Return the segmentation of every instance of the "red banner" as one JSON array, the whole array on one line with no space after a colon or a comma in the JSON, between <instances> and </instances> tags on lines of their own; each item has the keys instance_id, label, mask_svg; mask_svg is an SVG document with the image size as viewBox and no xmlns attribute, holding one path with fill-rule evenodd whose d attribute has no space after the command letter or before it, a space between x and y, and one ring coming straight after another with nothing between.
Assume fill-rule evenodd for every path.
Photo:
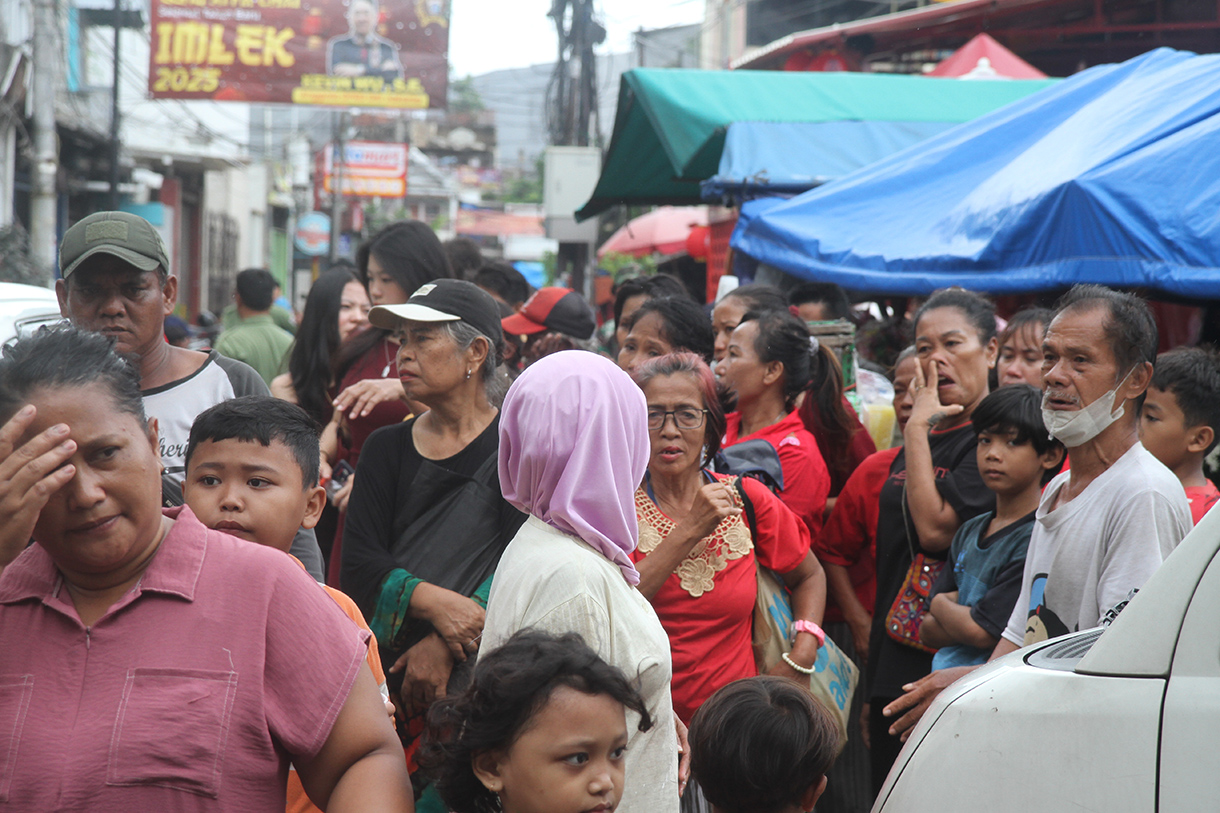
<instances>
[{"instance_id":1,"label":"red banner","mask_svg":"<svg viewBox=\"0 0 1220 813\"><path fill-rule=\"evenodd\" d=\"M204 99L354 107L413 109L442 108L446 105L449 0L345 0L152 0L149 90L153 98Z\"/></svg>"}]
</instances>

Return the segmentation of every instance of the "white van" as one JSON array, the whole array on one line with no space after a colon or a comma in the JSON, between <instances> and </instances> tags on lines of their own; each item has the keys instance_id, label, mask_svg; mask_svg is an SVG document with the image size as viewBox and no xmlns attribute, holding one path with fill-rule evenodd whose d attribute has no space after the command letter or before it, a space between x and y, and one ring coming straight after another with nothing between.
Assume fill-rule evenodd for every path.
<instances>
[{"instance_id":1,"label":"white van","mask_svg":"<svg viewBox=\"0 0 1220 813\"><path fill-rule=\"evenodd\" d=\"M980 668L943 691L911 733L874 804L873 813L1082 813L1191 813L1220 810L1220 557L1220 511L1209 512L1109 627L1083 631L1025 648Z\"/></svg>"}]
</instances>

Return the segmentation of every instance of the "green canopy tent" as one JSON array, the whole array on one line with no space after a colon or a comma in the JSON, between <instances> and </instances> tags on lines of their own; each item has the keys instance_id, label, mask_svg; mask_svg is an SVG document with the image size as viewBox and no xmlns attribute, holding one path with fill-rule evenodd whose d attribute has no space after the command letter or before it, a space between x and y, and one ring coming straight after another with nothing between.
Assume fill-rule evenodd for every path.
<instances>
[{"instance_id":1,"label":"green canopy tent","mask_svg":"<svg viewBox=\"0 0 1220 813\"><path fill-rule=\"evenodd\" d=\"M637 69L623 73L613 134L600 179L590 200L575 215L582 221L618 204L647 205L673 204L686 205L702 203L700 183L719 175L782 192L801 191L870 163L964 121L968 121L1048 86L1056 80L958 80L882 74L749 71L709 71L682 69Z\"/></svg>"}]
</instances>

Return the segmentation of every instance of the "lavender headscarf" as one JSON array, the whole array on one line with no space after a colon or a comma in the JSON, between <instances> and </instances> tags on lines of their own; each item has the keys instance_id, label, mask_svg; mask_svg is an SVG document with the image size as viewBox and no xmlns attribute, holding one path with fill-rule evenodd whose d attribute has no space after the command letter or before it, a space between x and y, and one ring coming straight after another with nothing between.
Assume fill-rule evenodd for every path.
<instances>
[{"instance_id":1,"label":"lavender headscarf","mask_svg":"<svg viewBox=\"0 0 1220 813\"><path fill-rule=\"evenodd\" d=\"M571 350L548 355L528 367L509 389L500 414L499 474L503 495L509 503L562 531L576 535L620 567L628 584L638 584L639 576L628 555L637 545L639 532L633 496L645 472L650 450L645 397L630 377L609 360L587 351Z\"/></svg>"}]
</instances>

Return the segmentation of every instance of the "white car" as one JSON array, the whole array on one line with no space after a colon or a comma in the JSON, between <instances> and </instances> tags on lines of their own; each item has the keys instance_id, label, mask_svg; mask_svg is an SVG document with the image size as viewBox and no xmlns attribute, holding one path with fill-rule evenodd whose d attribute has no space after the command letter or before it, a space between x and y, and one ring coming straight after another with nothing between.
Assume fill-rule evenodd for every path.
<instances>
[{"instance_id":1,"label":"white car","mask_svg":"<svg viewBox=\"0 0 1220 813\"><path fill-rule=\"evenodd\" d=\"M873 813L1028 813L1097 811L1107 813L1191 813L1220 809L1220 562L1220 511L1209 511L1109 627L1083 631L1022 649L977 670L944 690L913 730L874 804Z\"/></svg>"},{"instance_id":2,"label":"white car","mask_svg":"<svg viewBox=\"0 0 1220 813\"><path fill-rule=\"evenodd\" d=\"M52 289L16 283L0 282L0 347L16 338L28 335L42 325L58 323L62 318L56 294Z\"/></svg>"}]
</instances>

